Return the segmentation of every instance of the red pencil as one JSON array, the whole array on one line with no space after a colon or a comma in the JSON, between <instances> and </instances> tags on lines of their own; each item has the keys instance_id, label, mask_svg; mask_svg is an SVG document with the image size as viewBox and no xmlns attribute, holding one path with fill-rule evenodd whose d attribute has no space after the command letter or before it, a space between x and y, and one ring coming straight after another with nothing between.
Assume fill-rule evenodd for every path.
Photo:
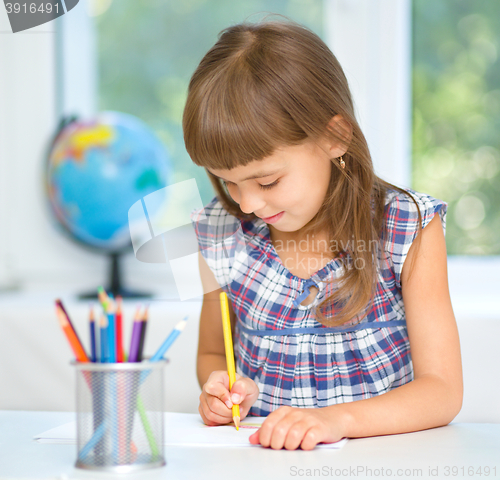
<instances>
[{"instance_id":1,"label":"red pencil","mask_svg":"<svg viewBox=\"0 0 500 480\"><path fill-rule=\"evenodd\" d=\"M124 362L123 336L123 322L122 317L123 319L122 306L122 297L117 296L116 301L117 306L116 315L116 342L117 362Z\"/></svg>"}]
</instances>

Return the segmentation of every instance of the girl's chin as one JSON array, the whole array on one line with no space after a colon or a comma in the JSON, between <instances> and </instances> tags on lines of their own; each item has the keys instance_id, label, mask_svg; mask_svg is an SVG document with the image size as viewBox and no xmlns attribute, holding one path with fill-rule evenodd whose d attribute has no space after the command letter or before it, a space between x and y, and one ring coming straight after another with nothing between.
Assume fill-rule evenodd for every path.
<instances>
[{"instance_id":1,"label":"girl's chin","mask_svg":"<svg viewBox=\"0 0 500 480\"><path fill-rule=\"evenodd\" d=\"M276 225L268 224L270 231L273 231L283 235L287 235L287 233L290 237L299 232L299 231L301 227L293 227L295 226L289 224L287 225L281 225L283 224Z\"/></svg>"}]
</instances>

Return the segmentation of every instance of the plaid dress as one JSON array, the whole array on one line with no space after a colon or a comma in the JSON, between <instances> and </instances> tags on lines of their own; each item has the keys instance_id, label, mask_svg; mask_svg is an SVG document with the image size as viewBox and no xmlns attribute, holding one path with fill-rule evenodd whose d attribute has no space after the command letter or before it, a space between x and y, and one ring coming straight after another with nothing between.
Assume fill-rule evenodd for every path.
<instances>
[{"instance_id":1,"label":"plaid dress","mask_svg":"<svg viewBox=\"0 0 500 480\"><path fill-rule=\"evenodd\" d=\"M402 268L410 247L418 232L418 208L407 195L391 190L386 197L386 218L387 234L383 248L378 249L379 269L374 299L365 316L340 327L328 328L316 321L313 308L335 289L335 280L342 275L348 252L333 260L306 280L296 276L286 269L272 244L267 224L262 220L242 221L228 214L216 197L202 211L194 211L191 217L201 252L220 285L228 295L237 318L234 339L238 373L253 379L259 387L260 394L248 415L265 416L282 405L298 407L321 407L373 397L413 380L413 371L401 287ZM409 190L417 202L424 228L438 212L444 229L447 205L440 200ZM309 294L309 287L315 285L319 290L313 302L307 305L299 305Z\"/></svg>"}]
</instances>

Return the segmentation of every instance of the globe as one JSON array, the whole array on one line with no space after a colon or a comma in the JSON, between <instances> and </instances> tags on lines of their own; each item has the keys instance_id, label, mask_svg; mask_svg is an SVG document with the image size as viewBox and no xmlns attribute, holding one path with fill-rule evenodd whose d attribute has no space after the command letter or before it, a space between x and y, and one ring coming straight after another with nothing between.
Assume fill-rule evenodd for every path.
<instances>
[{"instance_id":1,"label":"globe","mask_svg":"<svg viewBox=\"0 0 500 480\"><path fill-rule=\"evenodd\" d=\"M132 115L116 112L103 112L91 121L81 121L77 119L64 123L56 135L48 156L46 182L50 208L58 224L77 242L100 252L117 255L131 248L131 241L128 223L128 211L133 204L147 195L165 187L171 175L169 157L165 147L145 123ZM166 200L155 194L156 205L148 205L149 215L154 214L155 209L160 209Z\"/></svg>"}]
</instances>

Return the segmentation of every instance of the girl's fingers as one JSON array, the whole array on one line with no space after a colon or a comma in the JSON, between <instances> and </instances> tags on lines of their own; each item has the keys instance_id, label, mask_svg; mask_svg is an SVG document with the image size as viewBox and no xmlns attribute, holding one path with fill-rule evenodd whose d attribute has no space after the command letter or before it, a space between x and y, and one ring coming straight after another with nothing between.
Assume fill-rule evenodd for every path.
<instances>
[{"instance_id":1,"label":"girl's fingers","mask_svg":"<svg viewBox=\"0 0 500 480\"><path fill-rule=\"evenodd\" d=\"M226 405L227 408L232 408L231 396L227 386L219 381L209 380L203 387L204 392L209 395L217 398Z\"/></svg>"},{"instance_id":2,"label":"girl's fingers","mask_svg":"<svg viewBox=\"0 0 500 480\"><path fill-rule=\"evenodd\" d=\"M271 437L269 443L270 448L277 450L282 449L284 445L288 431L290 427L285 420L281 419L276 425L271 433Z\"/></svg>"},{"instance_id":3,"label":"girl's fingers","mask_svg":"<svg viewBox=\"0 0 500 480\"><path fill-rule=\"evenodd\" d=\"M282 435L284 440L286 432L283 429L283 425L278 427L279 422L291 411L291 407L280 407L269 415L266 419L261 427L256 434L258 434L258 440L260 444L266 447L272 447L271 442L272 437L276 434L277 436ZM254 437L255 434L251 436Z\"/></svg>"},{"instance_id":4,"label":"girl's fingers","mask_svg":"<svg viewBox=\"0 0 500 480\"><path fill-rule=\"evenodd\" d=\"M309 413L304 411L300 411L291 407L281 407L269 415L260 429L249 437L250 444L260 444L265 447L269 447L273 449L281 449L294 450L300 447L305 450L312 450L319 443L327 439L328 433L323 424L318 423L317 419Z\"/></svg>"},{"instance_id":5,"label":"girl's fingers","mask_svg":"<svg viewBox=\"0 0 500 480\"><path fill-rule=\"evenodd\" d=\"M224 417L228 415L230 411L222 401L216 397L204 396L202 404L206 405L205 411L209 411L216 415Z\"/></svg>"},{"instance_id":6,"label":"girl's fingers","mask_svg":"<svg viewBox=\"0 0 500 480\"><path fill-rule=\"evenodd\" d=\"M323 440L323 433L320 427L316 425L307 430L301 443L301 448L304 450L312 450L319 443Z\"/></svg>"},{"instance_id":7,"label":"girl's fingers","mask_svg":"<svg viewBox=\"0 0 500 480\"><path fill-rule=\"evenodd\" d=\"M230 398L231 402L235 404L239 404L243 403L249 393L249 387L247 383L243 380L237 380L233 385L230 394Z\"/></svg>"},{"instance_id":8,"label":"girl's fingers","mask_svg":"<svg viewBox=\"0 0 500 480\"><path fill-rule=\"evenodd\" d=\"M215 398L208 398L201 393L200 398L199 412L202 417L203 421L208 425L218 425L225 424L229 423L232 419L230 414L231 410L227 409L223 403L219 399Z\"/></svg>"},{"instance_id":9,"label":"girl's fingers","mask_svg":"<svg viewBox=\"0 0 500 480\"><path fill-rule=\"evenodd\" d=\"M202 405L200 404L198 409L201 417L204 423L209 426L222 425L228 424L231 420L215 414L214 413L209 411L209 409L206 413Z\"/></svg>"},{"instance_id":10,"label":"girl's fingers","mask_svg":"<svg viewBox=\"0 0 500 480\"><path fill-rule=\"evenodd\" d=\"M284 440L283 447L288 450L294 450L298 448L304 442L305 436L309 429L309 427L306 422L300 421L291 425L288 429L288 431Z\"/></svg>"},{"instance_id":11,"label":"girl's fingers","mask_svg":"<svg viewBox=\"0 0 500 480\"><path fill-rule=\"evenodd\" d=\"M259 392L257 385L251 380L247 378L241 378L233 384L231 391L231 398L232 403L240 405L245 408L249 409L255 402L258 396Z\"/></svg>"},{"instance_id":12,"label":"girl's fingers","mask_svg":"<svg viewBox=\"0 0 500 480\"><path fill-rule=\"evenodd\" d=\"M229 379L226 371L217 371L212 373L203 387L200 397L200 414L206 424L225 424L230 422L232 418L232 412L233 402L231 398L232 396L235 404L240 404L240 413L241 419L245 418L248 412L258 396L258 388L252 380L237 375L237 380L234 384L231 392L229 392Z\"/></svg>"},{"instance_id":13,"label":"girl's fingers","mask_svg":"<svg viewBox=\"0 0 500 480\"><path fill-rule=\"evenodd\" d=\"M260 444L259 437L259 430L258 430L249 437L249 440L251 444L255 445Z\"/></svg>"}]
</instances>

